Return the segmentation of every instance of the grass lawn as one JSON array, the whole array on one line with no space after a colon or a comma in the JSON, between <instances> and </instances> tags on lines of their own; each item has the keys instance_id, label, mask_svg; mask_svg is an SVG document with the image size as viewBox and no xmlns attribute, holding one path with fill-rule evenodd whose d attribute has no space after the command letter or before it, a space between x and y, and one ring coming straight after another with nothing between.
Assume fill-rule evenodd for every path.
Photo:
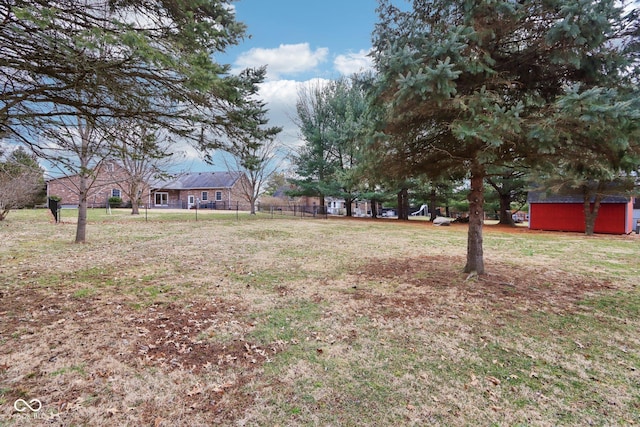
<instances>
[{"instance_id":1,"label":"grass lawn","mask_svg":"<svg viewBox=\"0 0 640 427\"><path fill-rule=\"evenodd\" d=\"M587 236L571 233L548 233L486 225L484 236L486 275L468 278L462 271L466 252L466 224L439 228L421 220L308 219L200 211L178 212L149 211L133 218L127 210L90 210L86 244L74 244L76 210L63 211L62 224L54 224L47 210L12 211L0 227L0 425L177 426L247 425L273 426L454 425L538 426L543 425L638 425L640 416L640 236ZM40 412L16 411L16 400L41 401Z\"/></svg>"}]
</instances>

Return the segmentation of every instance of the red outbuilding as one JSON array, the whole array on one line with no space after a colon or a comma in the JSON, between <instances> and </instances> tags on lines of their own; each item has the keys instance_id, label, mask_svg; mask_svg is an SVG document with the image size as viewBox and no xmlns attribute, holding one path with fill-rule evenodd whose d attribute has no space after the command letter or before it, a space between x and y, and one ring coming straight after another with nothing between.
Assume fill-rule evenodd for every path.
<instances>
[{"instance_id":1,"label":"red outbuilding","mask_svg":"<svg viewBox=\"0 0 640 427\"><path fill-rule=\"evenodd\" d=\"M529 210L529 228L539 230L581 232L585 232L585 223L584 206L581 196L551 195L531 191L528 196ZM613 234L629 234L634 230L633 215L633 198L618 196L608 196L602 200L594 228L594 233Z\"/></svg>"}]
</instances>

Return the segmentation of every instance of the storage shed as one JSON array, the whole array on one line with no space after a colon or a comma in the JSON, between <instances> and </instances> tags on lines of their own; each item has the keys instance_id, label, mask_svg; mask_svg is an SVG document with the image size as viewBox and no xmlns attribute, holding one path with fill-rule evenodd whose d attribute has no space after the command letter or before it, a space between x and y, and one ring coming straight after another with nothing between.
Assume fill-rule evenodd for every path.
<instances>
[{"instance_id":1,"label":"storage shed","mask_svg":"<svg viewBox=\"0 0 640 427\"><path fill-rule=\"evenodd\" d=\"M529 228L539 230L585 232L585 221L583 200L581 196L565 195L549 195L539 192L530 192L528 196L529 210ZM607 196L602 200L595 224L594 232L606 234L628 234L632 232L635 226L633 218L633 198L618 196Z\"/></svg>"}]
</instances>

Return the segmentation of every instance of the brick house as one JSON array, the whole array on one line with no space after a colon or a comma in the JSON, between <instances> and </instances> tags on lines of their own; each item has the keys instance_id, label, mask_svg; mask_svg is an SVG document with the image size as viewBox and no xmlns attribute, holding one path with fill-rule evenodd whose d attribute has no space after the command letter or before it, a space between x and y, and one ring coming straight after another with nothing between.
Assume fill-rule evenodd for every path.
<instances>
[{"instance_id":1,"label":"brick house","mask_svg":"<svg viewBox=\"0 0 640 427\"><path fill-rule=\"evenodd\" d=\"M247 210L249 206L247 201L242 192L243 184L248 184L248 180L245 174L237 172L203 172L182 174L174 178L163 180L157 180L150 183L150 189L148 203L149 208L174 208L189 209L195 207L213 209L234 209L238 207L243 210Z\"/></svg>"},{"instance_id":2,"label":"brick house","mask_svg":"<svg viewBox=\"0 0 640 427\"><path fill-rule=\"evenodd\" d=\"M106 207L109 197L120 197L124 204L130 204L131 200L123 190L125 188L127 175L124 169L118 163L110 161L102 161L95 169L95 178L88 193L87 202L89 207ZM51 179L46 181L47 187L47 197L56 196L61 198L60 204L65 205L79 205L79 174ZM147 197L148 189L143 189L143 200Z\"/></svg>"}]
</instances>

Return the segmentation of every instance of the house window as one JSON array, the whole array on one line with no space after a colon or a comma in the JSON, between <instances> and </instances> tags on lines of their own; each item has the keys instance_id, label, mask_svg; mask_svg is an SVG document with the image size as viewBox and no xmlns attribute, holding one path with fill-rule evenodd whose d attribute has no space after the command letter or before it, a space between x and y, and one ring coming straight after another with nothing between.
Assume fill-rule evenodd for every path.
<instances>
[{"instance_id":1,"label":"house window","mask_svg":"<svg viewBox=\"0 0 640 427\"><path fill-rule=\"evenodd\" d=\"M116 188L115 188L111 190L111 197L121 197L121 190Z\"/></svg>"},{"instance_id":2,"label":"house window","mask_svg":"<svg viewBox=\"0 0 640 427\"><path fill-rule=\"evenodd\" d=\"M208 193L207 191L203 191L201 194L201 201L208 201Z\"/></svg>"},{"instance_id":3,"label":"house window","mask_svg":"<svg viewBox=\"0 0 640 427\"><path fill-rule=\"evenodd\" d=\"M215 195L216 197L216 201L222 201L222 192L220 191L216 191Z\"/></svg>"},{"instance_id":4,"label":"house window","mask_svg":"<svg viewBox=\"0 0 640 427\"><path fill-rule=\"evenodd\" d=\"M106 167L107 172L114 172L114 164L112 163L108 163L107 162Z\"/></svg>"},{"instance_id":5,"label":"house window","mask_svg":"<svg viewBox=\"0 0 640 427\"><path fill-rule=\"evenodd\" d=\"M166 192L156 192L155 195L155 206L168 206L168 193Z\"/></svg>"}]
</instances>

